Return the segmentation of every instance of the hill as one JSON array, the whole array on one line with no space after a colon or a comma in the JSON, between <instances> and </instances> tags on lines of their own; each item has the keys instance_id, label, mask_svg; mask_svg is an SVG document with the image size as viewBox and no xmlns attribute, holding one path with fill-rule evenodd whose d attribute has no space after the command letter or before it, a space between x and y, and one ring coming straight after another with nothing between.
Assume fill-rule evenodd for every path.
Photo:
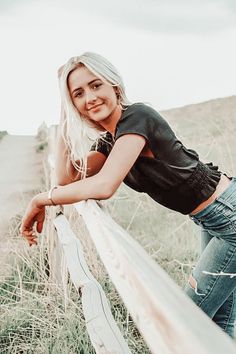
<instances>
[{"instance_id":1,"label":"hill","mask_svg":"<svg viewBox=\"0 0 236 354\"><path fill-rule=\"evenodd\" d=\"M236 175L236 149L234 144L236 137L236 95L224 98L220 98L200 103L172 109L161 112L171 125L176 133L187 147L196 149L203 161L213 161L230 174Z\"/></svg>"}]
</instances>

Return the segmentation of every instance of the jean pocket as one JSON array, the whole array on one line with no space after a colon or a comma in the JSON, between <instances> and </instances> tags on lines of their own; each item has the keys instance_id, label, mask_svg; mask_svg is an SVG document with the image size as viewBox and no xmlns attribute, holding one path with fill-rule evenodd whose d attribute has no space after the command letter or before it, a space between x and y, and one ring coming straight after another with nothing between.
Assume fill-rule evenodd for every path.
<instances>
[{"instance_id":1,"label":"jean pocket","mask_svg":"<svg viewBox=\"0 0 236 354\"><path fill-rule=\"evenodd\" d=\"M208 230L222 233L231 231L235 233L236 231L236 214L234 209L235 209L232 205L224 200L217 199L215 202L217 204L216 207L212 213L201 220L201 225L202 223L203 228Z\"/></svg>"}]
</instances>

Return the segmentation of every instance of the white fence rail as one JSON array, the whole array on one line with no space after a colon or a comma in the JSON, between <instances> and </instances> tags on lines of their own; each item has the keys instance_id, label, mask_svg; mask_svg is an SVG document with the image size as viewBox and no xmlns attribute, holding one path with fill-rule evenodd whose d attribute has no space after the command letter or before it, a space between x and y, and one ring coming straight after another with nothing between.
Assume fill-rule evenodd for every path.
<instances>
[{"instance_id":1,"label":"white fence rail","mask_svg":"<svg viewBox=\"0 0 236 354\"><path fill-rule=\"evenodd\" d=\"M95 279L89 270L83 255L83 249L80 242L71 230L69 223L63 214L59 214L54 220L54 224L57 230L58 238L64 252L69 273L72 281L75 286L81 292L83 310L86 322L87 329L94 347L97 353L112 353L129 354L130 352L128 347L121 334L111 313L105 294L100 285Z\"/></svg>"}]
</instances>

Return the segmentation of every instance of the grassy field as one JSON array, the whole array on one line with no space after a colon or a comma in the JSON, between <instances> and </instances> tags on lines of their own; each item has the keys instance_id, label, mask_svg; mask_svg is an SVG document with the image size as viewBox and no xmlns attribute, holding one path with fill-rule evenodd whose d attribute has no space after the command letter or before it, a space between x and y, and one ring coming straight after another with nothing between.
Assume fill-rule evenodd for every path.
<instances>
[{"instance_id":1,"label":"grassy field","mask_svg":"<svg viewBox=\"0 0 236 354\"><path fill-rule=\"evenodd\" d=\"M48 236L44 233L40 238L39 246L15 255L15 260L11 277L3 280L0 285L0 299L1 303L0 312L1 325L0 334L0 352L4 353L71 354L78 353L82 354L95 353L90 343L86 330L79 296L69 281L68 286L69 299L66 307L64 295L56 286L49 281L47 256L44 239ZM111 199L104 202L113 218L137 240L143 246L153 259L161 265L180 287L184 286L190 272L196 261L199 254L199 230L188 217L168 210L158 205L145 195L134 192L124 185ZM236 119L235 115L236 99L233 97L168 111L163 113L186 146L197 150L204 162L212 161L231 176L236 174L236 152L233 144L236 134ZM149 352L108 278L105 270L98 257L91 241L86 233L81 230L81 222L76 213L71 211L70 218L74 231L79 237L86 251L86 256L91 270L103 287L111 304L112 311L117 322L133 353L144 354ZM10 237L14 239L18 235L21 216L17 215L12 221L12 232Z\"/></svg>"}]
</instances>

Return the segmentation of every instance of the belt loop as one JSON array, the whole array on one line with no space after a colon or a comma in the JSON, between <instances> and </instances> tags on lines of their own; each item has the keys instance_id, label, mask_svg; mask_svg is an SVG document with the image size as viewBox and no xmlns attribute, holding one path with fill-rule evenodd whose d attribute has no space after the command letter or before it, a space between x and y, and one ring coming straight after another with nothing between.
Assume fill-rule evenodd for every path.
<instances>
[{"instance_id":1,"label":"belt loop","mask_svg":"<svg viewBox=\"0 0 236 354\"><path fill-rule=\"evenodd\" d=\"M215 199L224 205L228 207L233 211L235 210L234 206L229 202L222 197L220 196Z\"/></svg>"}]
</instances>

